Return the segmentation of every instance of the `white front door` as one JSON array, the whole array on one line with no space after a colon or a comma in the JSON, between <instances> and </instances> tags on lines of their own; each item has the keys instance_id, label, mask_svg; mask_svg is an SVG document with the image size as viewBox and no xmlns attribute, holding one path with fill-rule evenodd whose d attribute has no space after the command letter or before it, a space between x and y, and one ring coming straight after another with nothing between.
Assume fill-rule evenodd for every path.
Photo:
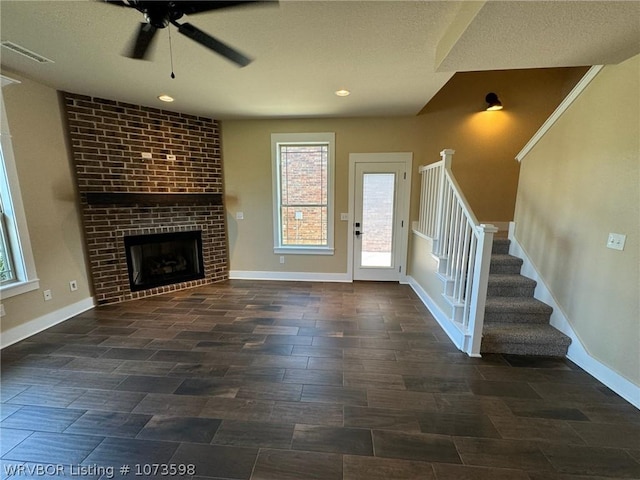
<instances>
[{"instance_id":1,"label":"white front door","mask_svg":"<svg viewBox=\"0 0 640 480\"><path fill-rule=\"evenodd\" d=\"M398 281L405 272L406 257L408 196L407 173L411 166L411 154L399 153L397 154L353 154L349 157L352 163L353 195L352 217L350 222L352 239L353 280Z\"/></svg>"}]
</instances>

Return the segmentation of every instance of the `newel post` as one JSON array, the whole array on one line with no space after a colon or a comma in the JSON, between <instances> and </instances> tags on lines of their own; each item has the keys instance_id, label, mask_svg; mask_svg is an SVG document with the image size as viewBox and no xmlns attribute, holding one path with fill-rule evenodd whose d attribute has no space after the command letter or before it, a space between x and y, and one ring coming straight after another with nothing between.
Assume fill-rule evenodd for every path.
<instances>
[{"instance_id":1,"label":"newel post","mask_svg":"<svg viewBox=\"0 0 640 480\"><path fill-rule=\"evenodd\" d=\"M436 216L436 229L432 251L438 256L441 256L443 246L445 243L442 237L444 233L444 202L446 182L445 181L445 171L451 171L452 159L455 150L451 149L445 149L440 152L441 160L443 162L443 166L440 170L440 175L438 187L438 192Z\"/></svg>"},{"instance_id":2,"label":"newel post","mask_svg":"<svg viewBox=\"0 0 640 480\"><path fill-rule=\"evenodd\" d=\"M480 357L480 349L482 337L489 273L493 241L494 234L499 230L494 225L488 224L482 224L476 227L479 235L476 247L475 261L470 302L469 322L467 331L470 336L465 341L465 351L469 356L476 357Z\"/></svg>"}]
</instances>

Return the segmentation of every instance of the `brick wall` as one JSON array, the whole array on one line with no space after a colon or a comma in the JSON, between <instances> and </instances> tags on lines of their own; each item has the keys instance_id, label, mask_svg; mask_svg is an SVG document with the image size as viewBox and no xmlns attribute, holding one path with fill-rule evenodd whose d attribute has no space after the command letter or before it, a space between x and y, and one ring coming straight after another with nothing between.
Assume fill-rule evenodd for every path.
<instances>
[{"instance_id":1,"label":"brick wall","mask_svg":"<svg viewBox=\"0 0 640 480\"><path fill-rule=\"evenodd\" d=\"M78 188L80 195L89 260L96 300L100 304L117 302L210 283L228 278L226 226L223 205L199 205L186 202L176 205L97 205L87 203L86 192L222 194L222 167L220 147L219 124L215 120L102 99L65 93L64 97ZM205 278L136 292L130 292L123 236L183 231L202 230ZM152 159L142 159L142 152L151 152ZM168 159L167 155L175 155L175 159Z\"/></svg>"}]
</instances>

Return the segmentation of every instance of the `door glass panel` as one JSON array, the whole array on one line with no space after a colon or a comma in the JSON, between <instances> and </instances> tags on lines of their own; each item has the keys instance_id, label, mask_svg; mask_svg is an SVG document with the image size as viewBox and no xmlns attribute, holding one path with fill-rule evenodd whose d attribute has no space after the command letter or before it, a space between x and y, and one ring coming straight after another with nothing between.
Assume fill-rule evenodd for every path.
<instances>
[{"instance_id":1,"label":"door glass panel","mask_svg":"<svg viewBox=\"0 0 640 480\"><path fill-rule=\"evenodd\" d=\"M363 200L362 229L363 233L362 238L361 267L392 267L393 237L393 220L395 193L395 173L363 173Z\"/></svg>"}]
</instances>

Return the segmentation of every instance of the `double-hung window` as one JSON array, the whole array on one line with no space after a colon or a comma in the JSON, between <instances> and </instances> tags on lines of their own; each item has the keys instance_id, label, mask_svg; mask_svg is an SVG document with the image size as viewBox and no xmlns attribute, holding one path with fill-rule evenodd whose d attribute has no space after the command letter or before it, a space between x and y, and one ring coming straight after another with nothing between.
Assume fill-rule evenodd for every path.
<instances>
[{"instance_id":1,"label":"double-hung window","mask_svg":"<svg viewBox=\"0 0 640 480\"><path fill-rule=\"evenodd\" d=\"M333 217L335 133L297 133L295 134L272 134L271 139L272 146L274 209L274 253L297 254L333 254L334 249L333 230L334 221Z\"/></svg>"},{"instance_id":2,"label":"double-hung window","mask_svg":"<svg viewBox=\"0 0 640 480\"><path fill-rule=\"evenodd\" d=\"M40 288L36 274L34 261L29 238L15 162L12 143L2 96L0 91L0 261L0 296L5 298ZM2 87L18 82L1 75Z\"/></svg>"}]
</instances>

